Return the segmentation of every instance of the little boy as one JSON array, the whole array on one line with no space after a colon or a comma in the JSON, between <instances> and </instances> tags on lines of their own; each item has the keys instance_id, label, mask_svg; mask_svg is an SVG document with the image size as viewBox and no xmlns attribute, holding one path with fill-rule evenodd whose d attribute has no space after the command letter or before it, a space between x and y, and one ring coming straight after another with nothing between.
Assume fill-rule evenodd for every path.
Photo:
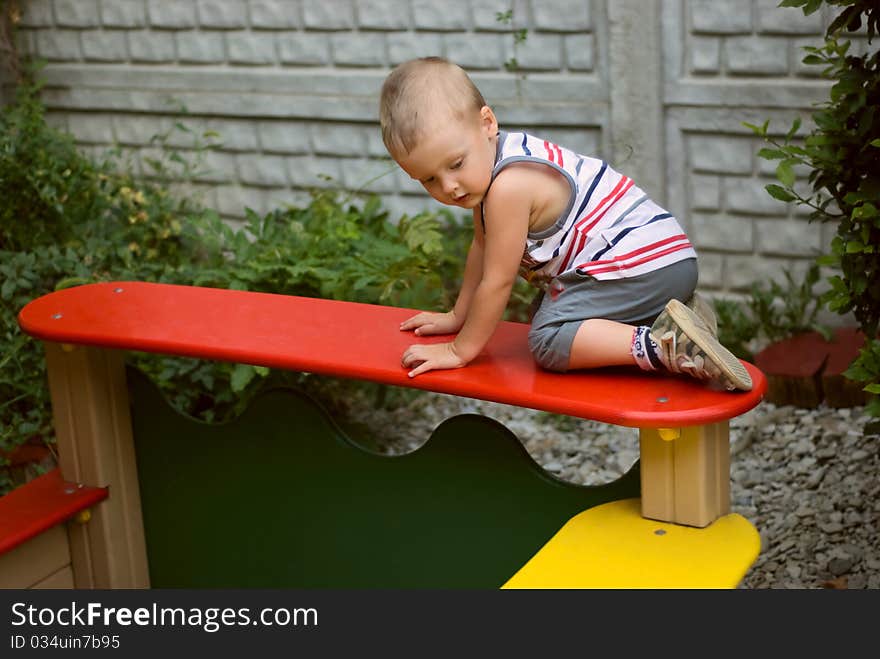
<instances>
[{"instance_id":1,"label":"little boy","mask_svg":"<svg viewBox=\"0 0 880 659\"><path fill-rule=\"evenodd\" d=\"M636 364L644 370L683 373L724 389L751 390L751 377L738 359L717 341L714 313L694 295L697 279L696 252L675 217L653 202L628 178L599 161L526 133L500 131L495 115L464 70L443 58L429 57L404 62L390 73L381 90L380 121L385 146L398 165L442 204L473 210L474 235L466 260L462 286L453 309L445 313L422 312L404 321L399 328L420 335L457 334L449 343L410 345L401 358L411 378L431 370L464 367L480 353L502 318L516 277L521 275L544 292L530 325L529 344L538 365L556 371Z\"/></svg>"}]
</instances>

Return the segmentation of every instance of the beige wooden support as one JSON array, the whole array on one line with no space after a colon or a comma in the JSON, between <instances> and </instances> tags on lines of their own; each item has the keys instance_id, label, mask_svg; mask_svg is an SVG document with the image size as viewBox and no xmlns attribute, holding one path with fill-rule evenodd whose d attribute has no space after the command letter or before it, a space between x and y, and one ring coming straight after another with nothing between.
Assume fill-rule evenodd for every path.
<instances>
[{"instance_id":1,"label":"beige wooden support","mask_svg":"<svg viewBox=\"0 0 880 659\"><path fill-rule=\"evenodd\" d=\"M149 588L149 577L123 355L122 351L45 342L45 348L61 473L66 481L110 488L108 499L93 508L89 524L70 524L70 550L76 588Z\"/></svg>"},{"instance_id":2,"label":"beige wooden support","mask_svg":"<svg viewBox=\"0 0 880 659\"><path fill-rule=\"evenodd\" d=\"M730 473L729 422L725 420L712 424L674 429L640 428L642 517L697 527L705 527L716 519L730 512Z\"/></svg>"},{"instance_id":3,"label":"beige wooden support","mask_svg":"<svg viewBox=\"0 0 880 659\"><path fill-rule=\"evenodd\" d=\"M6 553L0 555L0 589L23 589L36 587L48 580L54 580L70 571L71 559L66 524L59 524L36 536ZM72 587L72 582L68 587Z\"/></svg>"}]
</instances>

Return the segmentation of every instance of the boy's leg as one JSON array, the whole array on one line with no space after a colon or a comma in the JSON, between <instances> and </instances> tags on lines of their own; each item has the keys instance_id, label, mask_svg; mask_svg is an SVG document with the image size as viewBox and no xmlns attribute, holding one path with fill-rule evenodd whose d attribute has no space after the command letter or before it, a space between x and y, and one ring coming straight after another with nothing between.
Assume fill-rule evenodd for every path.
<instances>
[{"instance_id":1,"label":"boy's leg","mask_svg":"<svg viewBox=\"0 0 880 659\"><path fill-rule=\"evenodd\" d=\"M729 390L739 389L747 391L752 388L751 378L742 363L720 343L700 316L680 301L672 299L652 326L633 327L629 325L600 319L590 319L582 322L572 342L569 359L569 369L578 369L631 364L650 371L661 370L678 374L685 374Z\"/></svg>"},{"instance_id":2,"label":"boy's leg","mask_svg":"<svg viewBox=\"0 0 880 659\"><path fill-rule=\"evenodd\" d=\"M561 371L623 365L637 365L644 370L661 370L689 375L728 389L750 389L752 385L749 375L738 359L717 341L715 315L708 303L694 293L697 277L696 264L692 261L684 261L642 277L602 282L572 274L559 279L562 291L554 296L546 296L533 319L529 339L536 361L547 369Z\"/></svg>"},{"instance_id":3,"label":"boy's leg","mask_svg":"<svg viewBox=\"0 0 880 659\"><path fill-rule=\"evenodd\" d=\"M602 319L589 319L582 322L573 339L569 357L568 369L585 369L612 366L637 365L632 349L632 343L634 327L628 324Z\"/></svg>"},{"instance_id":4,"label":"boy's leg","mask_svg":"<svg viewBox=\"0 0 880 659\"><path fill-rule=\"evenodd\" d=\"M603 281L573 273L566 273L556 280L553 293L545 295L532 320L529 338L530 346L537 362L548 370L565 371L570 369L635 364L631 349L633 326L650 324L663 311L669 299L689 300L694 292L698 275L696 262L692 259L679 262L652 273L631 278Z\"/></svg>"}]
</instances>

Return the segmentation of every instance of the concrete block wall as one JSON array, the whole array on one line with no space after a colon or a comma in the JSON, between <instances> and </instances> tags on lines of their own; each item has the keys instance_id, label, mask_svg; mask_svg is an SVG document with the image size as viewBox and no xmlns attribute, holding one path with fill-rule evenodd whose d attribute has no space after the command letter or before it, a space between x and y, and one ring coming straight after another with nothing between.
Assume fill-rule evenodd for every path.
<instances>
[{"instance_id":1,"label":"concrete block wall","mask_svg":"<svg viewBox=\"0 0 880 659\"><path fill-rule=\"evenodd\" d=\"M701 251L701 285L710 290L745 291L754 281L781 280L784 268L797 273L805 271L816 252L827 250L835 227L809 222L805 212L772 199L763 188L776 180L773 174L776 163L757 158L756 152L762 145L742 123L761 124L769 118L772 132L785 133L796 115L804 119L803 135L809 128L810 107L828 98L828 83L818 76L818 68L802 65L803 46L819 44L831 17L824 9L806 18L799 9L779 8L777 0L755 0L735 3L712 0L671 0L663 3L662 21L664 69L663 84L665 151L669 164L666 186L668 203L687 218L687 228Z\"/></svg>"},{"instance_id":2,"label":"concrete block wall","mask_svg":"<svg viewBox=\"0 0 880 659\"><path fill-rule=\"evenodd\" d=\"M805 268L813 251L827 244L833 228L817 226L768 196L762 186L772 181L772 167L753 155L759 146L741 122L761 123L769 117L780 132L827 95L827 84L800 63L802 45L819 43L828 15L803 16L800 10L779 8L776 0L449 0L439 3L434 0L20 0L24 13L19 28L22 49L48 60L45 97L53 120L73 132L84 147L99 153L115 143L134 153L155 153L154 137L181 121L197 135L215 130L222 144L205 154L204 171L197 180L205 202L231 219L242 217L246 206L260 213L288 203L303 203L312 187L339 186L379 193L394 216L439 207L387 159L377 125L377 93L391 66L412 57L442 54L466 67L498 114L502 127L523 128L610 161L682 218L701 252L703 289L741 293L758 277L780 278L783 267ZM167 141L183 149L190 143L184 134L172 133ZM512 30L527 29L526 42L517 44ZM498 14L512 10L512 21L499 20ZM515 58L519 68L511 72L505 65Z\"/></svg>"}]
</instances>

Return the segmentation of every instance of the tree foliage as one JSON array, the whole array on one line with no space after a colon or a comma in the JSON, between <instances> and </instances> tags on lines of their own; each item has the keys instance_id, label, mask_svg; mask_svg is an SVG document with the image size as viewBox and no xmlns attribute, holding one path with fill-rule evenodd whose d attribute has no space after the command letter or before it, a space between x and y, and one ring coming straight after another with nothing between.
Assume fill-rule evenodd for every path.
<instances>
[{"instance_id":1,"label":"tree foliage","mask_svg":"<svg viewBox=\"0 0 880 659\"><path fill-rule=\"evenodd\" d=\"M196 195L175 193L172 187L197 179L203 152L212 147L211 134L195 135L181 123L153 140L159 157L132 163L117 150L100 159L83 155L70 135L46 124L37 84L22 84L15 102L0 112L0 284L0 495L12 485L4 473L5 454L26 442L52 442L53 430L43 354L39 342L21 333L16 314L28 302L53 290L94 281L135 280L209 286L441 310L455 302L470 226L447 215L425 213L392 221L377 199L332 188L315 189L307 204L276 209L262 215L248 209L244 222L232 223L198 202ZM326 398L334 391L350 396L352 389L334 389L319 378L251 366L129 352L131 362L146 372L178 410L209 422L235 417L260 390L281 384L298 384ZM188 142L178 132L190 133L188 149L173 149L168 144ZM134 174L145 164L148 175Z\"/></svg>"},{"instance_id":2,"label":"tree foliage","mask_svg":"<svg viewBox=\"0 0 880 659\"><path fill-rule=\"evenodd\" d=\"M827 99L812 112L814 126L803 140L799 139L800 120L795 120L786 134L779 139L769 134L769 122L751 128L770 145L758 151L761 158L777 161L776 174L779 183L766 186L768 193L776 199L809 207L812 220L836 224L836 234L831 245L831 252L819 259L820 264L831 267L830 288L823 298L829 309L841 314L852 312L869 341L847 374L849 378L866 383L866 391L880 395L880 348L877 337L880 320L880 53L874 43L880 24L880 5L874 0L785 0L778 6L800 8L807 15L819 10L825 4L839 11L828 27L822 46L806 47L805 64L823 67L822 75L833 82ZM852 38L856 33L864 34L868 44L863 54L853 53ZM797 165L809 169L808 186L803 186L796 178ZM880 400L875 398L868 406L872 414L880 416Z\"/></svg>"}]
</instances>

